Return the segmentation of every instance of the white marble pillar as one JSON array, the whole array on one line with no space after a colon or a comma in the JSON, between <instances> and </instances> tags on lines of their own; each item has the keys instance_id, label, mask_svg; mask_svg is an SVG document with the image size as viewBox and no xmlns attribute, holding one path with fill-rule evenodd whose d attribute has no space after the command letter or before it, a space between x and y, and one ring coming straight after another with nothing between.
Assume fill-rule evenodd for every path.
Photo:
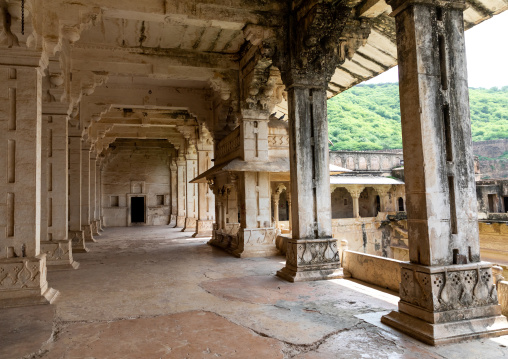
<instances>
[{"instance_id":1,"label":"white marble pillar","mask_svg":"<svg viewBox=\"0 0 508 359\"><path fill-rule=\"evenodd\" d=\"M84 237L84 231L82 227L82 206L81 202L82 196L82 142L79 129L74 127L69 129L69 215L69 237L72 241L73 251L75 253L81 253L88 252Z\"/></svg>"},{"instance_id":2,"label":"white marble pillar","mask_svg":"<svg viewBox=\"0 0 508 359\"><path fill-rule=\"evenodd\" d=\"M46 254L48 269L77 269L80 264L73 260L72 251L72 244L68 237L68 123L67 114L44 114L42 118L41 187L41 252ZM45 104L45 112L55 112L55 105ZM65 105L62 112L66 109Z\"/></svg>"},{"instance_id":3,"label":"white marble pillar","mask_svg":"<svg viewBox=\"0 0 508 359\"><path fill-rule=\"evenodd\" d=\"M0 116L0 198L0 271L5 279L0 282L0 308L7 307L51 303L59 293L49 287L46 278L46 255L41 252L40 242L41 224L41 134L42 70L39 66L40 55L24 50L20 59L10 55L10 50L5 48L0 53Z\"/></svg>"},{"instance_id":4,"label":"white marble pillar","mask_svg":"<svg viewBox=\"0 0 508 359\"><path fill-rule=\"evenodd\" d=\"M407 206L410 263L402 263L401 268L400 299L397 310L382 317L383 322L432 345L480 337L508 334L508 324L499 307L490 263L481 262L477 217L477 207L468 97L466 62L464 43L464 1L435 1L397 0L390 2L396 22L400 96Z\"/></svg>"},{"instance_id":5,"label":"white marble pillar","mask_svg":"<svg viewBox=\"0 0 508 359\"><path fill-rule=\"evenodd\" d=\"M90 242L97 242L93 236L92 216L91 195L91 176L90 145L83 142L82 145L82 168L81 175L82 173L81 200L82 228L84 231L85 241Z\"/></svg>"}]
</instances>

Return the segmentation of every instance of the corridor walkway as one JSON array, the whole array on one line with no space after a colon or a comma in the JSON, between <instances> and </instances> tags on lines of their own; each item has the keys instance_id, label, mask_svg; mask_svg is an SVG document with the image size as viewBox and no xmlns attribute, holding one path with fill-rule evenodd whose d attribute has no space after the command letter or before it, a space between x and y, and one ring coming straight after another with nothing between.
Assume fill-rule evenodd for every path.
<instances>
[{"instance_id":1,"label":"corridor walkway","mask_svg":"<svg viewBox=\"0 0 508 359\"><path fill-rule=\"evenodd\" d=\"M284 257L236 259L206 244L207 238L195 239L188 233L166 227L132 227L128 228L109 228L89 246L89 253L75 255L75 259L81 264L79 270L51 272L47 276L50 285L61 293L54 305L0 310L0 358L95 358L99 359L128 358L348 358L500 358L508 355L508 337L480 340L435 348L424 345L379 323L380 315L395 308L398 298L394 295L373 289L351 280L337 280L292 284L281 280L273 274L284 265Z\"/></svg>"}]
</instances>

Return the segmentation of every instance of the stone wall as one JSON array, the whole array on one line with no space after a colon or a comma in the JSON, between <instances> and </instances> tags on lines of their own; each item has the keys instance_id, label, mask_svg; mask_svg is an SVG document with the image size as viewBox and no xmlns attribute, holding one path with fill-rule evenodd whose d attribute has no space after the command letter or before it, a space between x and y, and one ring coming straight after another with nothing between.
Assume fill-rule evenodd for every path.
<instances>
[{"instance_id":1,"label":"stone wall","mask_svg":"<svg viewBox=\"0 0 508 359\"><path fill-rule=\"evenodd\" d=\"M162 150L150 147L125 147L117 148L109 163L104 166L102 173L102 184L103 188L102 197L103 217L106 226L129 226L130 212L130 197L139 196L145 197L145 211L146 225L165 225L169 223L170 215L169 181L170 173L168 156Z\"/></svg>"},{"instance_id":2,"label":"stone wall","mask_svg":"<svg viewBox=\"0 0 508 359\"><path fill-rule=\"evenodd\" d=\"M403 157L401 153L358 151L330 151L330 164L357 171L369 171L390 173L393 168L400 166L403 160Z\"/></svg>"},{"instance_id":3,"label":"stone wall","mask_svg":"<svg viewBox=\"0 0 508 359\"><path fill-rule=\"evenodd\" d=\"M501 140L496 140L476 142L473 143L473 151L475 155L485 157L492 158L496 158L501 156L508 151L508 139L499 139Z\"/></svg>"}]
</instances>

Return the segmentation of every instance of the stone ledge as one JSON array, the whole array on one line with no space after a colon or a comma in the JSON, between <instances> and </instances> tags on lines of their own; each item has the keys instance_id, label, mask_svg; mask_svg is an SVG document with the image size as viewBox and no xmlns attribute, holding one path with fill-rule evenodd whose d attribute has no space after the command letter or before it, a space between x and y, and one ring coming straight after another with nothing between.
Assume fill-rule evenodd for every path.
<instances>
[{"instance_id":1,"label":"stone ledge","mask_svg":"<svg viewBox=\"0 0 508 359\"><path fill-rule=\"evenodd\" d=\"M394 328L427 344L436 345L459 342L465 340L500 336L508 334L508 323L507 318L501 315L485 318L481 318L459 321L437 324L431 324L417 318L395 311L393 311L381 318L381 322Z\"/></svg>"}]
</instances>

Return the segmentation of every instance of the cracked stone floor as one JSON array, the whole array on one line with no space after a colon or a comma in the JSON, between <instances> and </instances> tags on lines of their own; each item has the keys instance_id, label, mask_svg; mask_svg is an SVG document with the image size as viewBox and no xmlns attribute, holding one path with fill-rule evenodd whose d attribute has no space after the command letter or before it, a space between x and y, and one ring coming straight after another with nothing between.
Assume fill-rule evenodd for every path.
<instances>
[{"instance_id":1,"label":"cracked stone floor","mask_svg":"<svg viewBox=\"0 0 508 359\"><path fill-rule=\"evenodd\" d=\"M273 274L284 265L284 257L237 259L206 244L207 238L195 239L188 233L166 227L132 227L128 228L109 228L89 246L90 253L74 255L81 264L79 270L50 272L47 277L50 285L61 293L54 305L0 310L0 358L105 358L298 358L302 359L335 358L508 358L508 336L435 347L424 345L381 324L379 319L383 313L395 309L398 298L392 293L376 289L352 280L335 280L292 284L279 279Z\"/></svg>"}]
</instances>

